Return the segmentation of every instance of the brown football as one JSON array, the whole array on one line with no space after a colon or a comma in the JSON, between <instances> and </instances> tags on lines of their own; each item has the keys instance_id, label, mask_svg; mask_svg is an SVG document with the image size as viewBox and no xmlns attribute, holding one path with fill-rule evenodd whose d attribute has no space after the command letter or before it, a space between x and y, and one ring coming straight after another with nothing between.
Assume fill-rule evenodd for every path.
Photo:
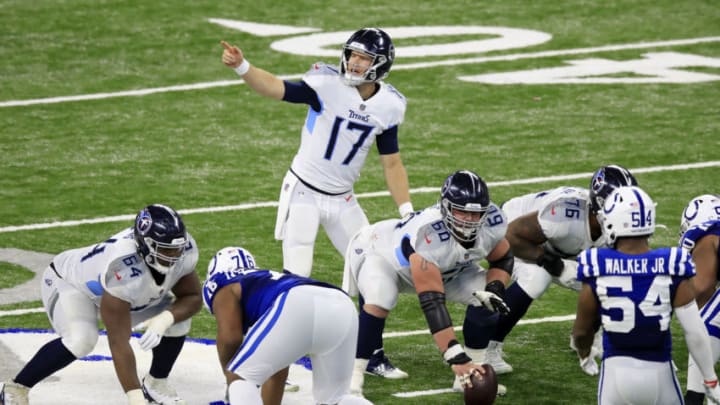
<instances>
[{"instance_id":1,"label":"brown football","mask_svg":"<svg viewBox=\"0 0 720 405\"><path fill-rule=\"evenodd\" d=\"M472 388L464 388L464 403L467 405L489 405L494 403L498 389L498 384L495 372L491 365L487 364L483 364L481 367L485 370L485 375L479 376L472 374L471 376Z\"/></svg>"}]
</instances>

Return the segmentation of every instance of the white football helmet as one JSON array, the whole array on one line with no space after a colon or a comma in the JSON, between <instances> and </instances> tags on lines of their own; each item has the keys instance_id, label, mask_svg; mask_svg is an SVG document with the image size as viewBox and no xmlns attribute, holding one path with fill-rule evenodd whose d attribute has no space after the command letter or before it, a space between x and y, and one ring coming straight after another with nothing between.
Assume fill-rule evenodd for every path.
<instances>
[{"instance_id":1,"label":"white football helmet","mask_svg":"<svg viewBox=\"0 0 720 405\"><path fill-rule=\"evenodd\" d=\"M209 262L206 279L208 279L216 273L242 269L252 269L256 268L256 264L254 256L247 250L241 247L225 247L217 252Z\"/></svg>"},{"instance_id":2,"label":"white football helmet","mask_svg":"<svg viewBox=\"0 0 720 405\"><path fill-rule=\"evenodd\" d=\"M598 214L598 219L601 225L603 234L610 246L613 246L618 237L648 236L654 233L655 227L655 203L648 194L637 186L622 186L612 191L605 200L603 208Z\"/></svg>"},{"instance_id":3,"label":"white football helmet","mask_svg":"<svg viewBox=\"0 0 720 405\"><path fill-rule=\"evenodd\" d=\"M705 194L692 199L685 208L681 217L680 232L680 236L684 235L687 230L692 227L707 221L720 220L720 195Z\"/></svg>"}]
</instances>

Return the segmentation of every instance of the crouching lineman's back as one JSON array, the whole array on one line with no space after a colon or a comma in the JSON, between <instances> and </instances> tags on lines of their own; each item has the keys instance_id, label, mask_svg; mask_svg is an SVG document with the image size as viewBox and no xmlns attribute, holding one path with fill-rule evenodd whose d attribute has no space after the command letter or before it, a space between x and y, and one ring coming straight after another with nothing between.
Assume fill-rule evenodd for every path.
<instances>
[{"instance_id":1,"label":"crouching lineman's back","mask_svg":"<svg viewBox=\"0 0 720 405\"><path fill-rule=\"evenodd\" d=\"M321 404L366 405L371 403L363 398L349 395L358 328L357 312L351 299L341 290L329 284L286 272L282 273L255 267L254 257L242 247L228 247L221 250L211 259L203 292L205 305L217 321L217 345L220 361L228 386L228 396L231 404L260 405L264 403L280 404L282 398L289 365L308 353L313 367L313 395L315 402ZM262 385L262 394L258 387Z\"/></svg>"}]
</instances>

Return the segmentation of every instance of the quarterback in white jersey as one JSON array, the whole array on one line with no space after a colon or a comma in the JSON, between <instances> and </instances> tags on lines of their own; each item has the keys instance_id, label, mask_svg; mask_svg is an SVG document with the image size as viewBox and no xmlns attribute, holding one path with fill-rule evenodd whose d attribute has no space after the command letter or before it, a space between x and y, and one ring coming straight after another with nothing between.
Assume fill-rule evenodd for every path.
<instances>
[{"instance_id":1,"label":"quarterback in white jersey","mask_svg":"<svg viewBox=\"0 0 720 405\"><path fill-rule=\"evenodd\" d=\"M198 311L202 304L200 283L195 269L198 259L198 250L195 241L187 232L181 218L172 208L157 204L145 207L137 216L134 227L124 230L97 244L63 252L54 257L44 274L41 289L42 299L51 324L60 337L45 345L16 376L13 380L6 383L2 396L6 403L26 404L28 390L42 380L92 351L98 339L98 316L105 325L117 376L132 405L147 404L146 399L161 404L185 404L167 382L168 375L183 346L185 335L190 331L190 317ZM146 329L138 342L142 350L154 350L150 372L141 382L136 372L135 359L130 343L131 328L143 324Z\"/></svg>"},{"instance_id":2,"label":"quarterback in white jersey","mask_svg":"<svg viewBox=\"0 0 720 405\"><path fill-rule=\"evenodd\" d=\"M407 174L400 158L398 142L398 127L403 121L406 108L406 98L392 86L382 81L388 74L394 59L394 47L388 34L378 28L364 28L352 34L343 47L339 68L321 63L315 63L299 82L284 81L264 70L250 65L239 49L224 42L223 62L236 70L253 90L262 95L292 103L308 104L309 108L302 130L301 144L282 183L274 238L283 241L283 265L286 270L305 276L311 273L314 245L319 227L323 226L329 238L337 250L343 254L351 236L368 223L367 217L355 198L353 188L373 143L377 146L389 190L403 217L413 212L410 200Z\"/></svg>"},{"instance_id":3,"label":"quarterback in white jersey","mask_svg":"<svg viewBox=\"0 0 720 405\"><path fill-rule=\"evenodd\" d=\"M597 404L602 405L624 404L673 405L683 403L682 391L672 364L672 335L670 325L672 314L676 315L683 330L688 349L698 368L697 382L707 395L710 403L720 404L720 389L714 369L709 336L703 325L696 303L692 282L695 272L689 253L676 247L650 250L649 239L655 228L655 204L646 192L635 186L617 188L607 198L598 217L609 248L593 248L582 252L579 256L578 278L583 284L578 298L577 313L573 329L573 340L579 354L581 367L592 359L591 354L594 331L600 323L603 328L603 357L598 386Z\"/></svg>"},{"instance_id":4,"label":"quarterback in white jersey","mask_svg":"<svg viewBox=\"0 0 720 405\"><path fill-rule=\"evenodd\" d=\"M576 255L585 249L604 245L604 240L596 215L596 207L615 187L638 184L631 173L618 165L607 165L594 172L589 189L573 187L561 187L510 199L502 207L509 220L507 237L516 258L513 271L513 283L506 292L506 301L511 310L507 316L500 316L497 329L489 345L487 360L499 374L512 372L513 368L503 358L503 342L512 329L525 314L534 300L542 296L552 282L579 292L581 284L576 279L577 262ZM594 369L585 371L594 374Z\"/></svg>"},{"instance_id":5,"label":"quarterback in white jersey","mask_svg":"<svg viewBox=\"0 0 720 405\"><path fill-rule=\"evenodd\" d=\"M470 373L476 373L482 360L480 353L488 343L489 335L483 326L473 321L482 318L476 311L502 312L507 309L502 299L512 266L512 254L504 237L507 223L502 211L490 201L488 188L476 173L463 170L448 177L443 186L439 204L414 213L404 220L385 220L364 228L354 236L347 249L343 287L352 295L360 294L360 315L358 345L351 389L355 392L362 392L363 376L372 353L382 347L382 336L385 320L397 303L399 293L416 293L437 346L453 370L460 384L467 385ZM466 349L457 342L445 303L446 299L469 306L463 329ZM486 258L490 264L489 270L480 267L477 262Z\"/></svg>"}]
</instances>

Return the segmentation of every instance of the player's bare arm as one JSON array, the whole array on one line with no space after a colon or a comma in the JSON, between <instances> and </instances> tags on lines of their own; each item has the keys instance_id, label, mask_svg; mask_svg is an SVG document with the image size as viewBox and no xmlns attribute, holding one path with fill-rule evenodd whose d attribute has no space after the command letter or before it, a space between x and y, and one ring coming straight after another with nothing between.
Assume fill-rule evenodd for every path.
<instances>
[{"instance_id":1,"label":"player's bare arm","mask_svg":"<svg viewBox=\"0 0 720 405\"><path fill-rule=\"evenodd\" d=\"M510 248L510 244L507 239L502 239L493 249L486 258L490 266L489 266L487 278L487 283L497 280L501 282L506 287L510 282L514 259L513 252Z\"/></svg>"},{"instance_id":2,"label":"player's bare arm","mask_svg":"<svg viewBox=\"0 0 720 405\"><path fill-rule=\"evenodd\" d=\"M240 306L241 288L238 283L234 283L219 290L216 294L213 303L213 312L217 322L217 329L216 344L220 363L227 380L228 384L239 378L237 375L227 370L226 367L243 342L242 309Z\"/></svg>"},{"instance_id":3,"label":"player's bare arm","mask_svg":"<svg viewBox=\"0 0 720 405\"><path fill-rule=\"evenodd\" d=\"M696 267L696 275L693 279L697 303L700 308L708 302L714 293L717 281L718 257L717 253L719 250L720 237L713 235L706 235L697 242L692 252L692 257Z\"/></svg>"},{"instance_id":4,"label":"player's bare arm","mask_svg":"<svg viewBox=\"0 0 720 405\"><path fill-rule=\"evenodd\" d=\"M445 302L444 286L442 280L440 270L436 265L428 261L416 252L410 255L410 267L414 285L417 293L430 330L437 347L444 356L446 361L448 361L446 354L458 350L466 360L458 364L451 363L452 371L459 376L463 376L475 372L475 367L470 358L463 351L457 340Z\"/></svg>"},{"instance_id":5,"label":"player's bare arm","mask_svg":"<svg viewBox=\"0 0 720 405\"><path fill-rule=\"evenodd\" d=\"M400 152L384 155L380 155L381 164L382 164L388 189L394 201L398 207L405 203L410 203L409 184L408 175L400 157Z\"/></svg>"},{"instance_id":6,"label":"player's bare arm","mask_svg":"<svg viewBox=\"0 0 720 405\"><path fill-rule=\"evenodd\" d=\"M202 305L201 285L197 273L194 271L182 277L175 285L172 290L176 298L175 302L170 306L169 310L172 314L176 323L186 320L195 314L200 310Z\"/></svg>"},{"instance_id":7,"label":"player's bare arm","mask_svg":"<svg viewBox=\"0 0 720 405\"><path fill-rule=\"evenodd\" d=\"M598 310L596 301L592 289L589 284L584 283L579 294L577 308L577 315L574 323L572 332L574 341L577 348L578 355L582 358L586 357L590 354L595 332L595 327L598 323Z\"/></svg>"},{"instance_id":8,"label":"player's bare arm","mask_svg":"<svg viewBox=\"0 0 720 405\"><path fill-rule=\"evenodd\" d=\"M106 328L108 341L118 379L125 392L137 389L141 387L137 373L135 356L130 345L131 329L130 304L106 292L101 297L100 311L102 320Z\"/></svg>"},{"instance_id":9,"label":"player's bare arm","mask_svg":"<svg viewBox=\"0 0 720 405\"><path fill-rule=\"evenodd\" d=\"M533 262L543 254L542 244L547 241L537 217L537 211L534 211L517 218L508 224L506 237L515 256Z\"/></svg>"},{"instance_id":10,"label":"player's bare arm","mask_svg":"<svg viewBox=\"0 0 720 405\"><path fill-rule=\"evenodd\" d=\"M242 73L237 71L248 86L252 88L258 94L278 100L282 100L285 90L285 86L283 81L274 75L260 68L248 64L248 70ZM238 69L246 60L242 52L239 48L224 41L220 41L223 48L222 62L227 66L234 69Z\"/></svg>"}]
</instances>

